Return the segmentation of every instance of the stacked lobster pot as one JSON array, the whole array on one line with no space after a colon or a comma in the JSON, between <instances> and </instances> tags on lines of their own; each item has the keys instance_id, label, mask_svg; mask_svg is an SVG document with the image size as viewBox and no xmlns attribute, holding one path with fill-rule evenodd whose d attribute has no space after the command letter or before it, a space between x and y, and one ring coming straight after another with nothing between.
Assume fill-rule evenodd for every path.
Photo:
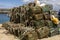
<instances>
[{"instance_id":1,"label":"stacked lobster pot","mask_svg":"<svg viewBox=\"0 0 60 40\"><path fill-rule=\"evenodd\" d=\"M53 32L52 33L50 32L52 29L52 23L50 19L50 9L51 11L50 6L48 11L43 11L46 10L42 7L34 5L36 4L34 3L29 3L29 4L17 7L11 9L10 20L10 22L5 23L4 22L3 27L5 27L5 29L7 29L10 33L15 35L16 36L20 38L20 40L35 40L43 38L48 37L52 35L56 35L57 33L56 34L52 34ZM47 5L46 9L48 7ZM55 32L56 32L56 31L55 30Z\"/></svg>"}]
</instances>

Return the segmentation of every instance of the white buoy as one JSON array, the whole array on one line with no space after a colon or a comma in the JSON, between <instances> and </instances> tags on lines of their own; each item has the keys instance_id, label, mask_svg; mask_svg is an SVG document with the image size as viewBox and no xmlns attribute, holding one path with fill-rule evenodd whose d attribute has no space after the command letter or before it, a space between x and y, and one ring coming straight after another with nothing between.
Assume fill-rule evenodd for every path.
<instances>
[{"instance_id":1,"label":"white buoy","mask_svg":"<svg viewBox=\"0 0 60 40\"><path fill-rule=\"evenodd\" d=\"M43 3L41 4L39 0L35 0L36 7L37 6L38 6L42 7L46 5L47 4Z\"/></svg>"},{"instance_id":2,"label":"white buoy","mask_svg":"<svg viewBox=\"0 0 60 40\"><path fill-rule=\"evenodd\" d=\"M46 5L47 4L43 3L40 5L42 7Z\"/></svg>"},{"instance_id":3,"label":"white buoy","mask_svg":"<svg viewBox=\"0 0 60 40\"><path fill-rule=\"evenodd\" d=\"M36 6L40 6L40 1L36 0L35 1Z\"/></svg>"}]
</instances>

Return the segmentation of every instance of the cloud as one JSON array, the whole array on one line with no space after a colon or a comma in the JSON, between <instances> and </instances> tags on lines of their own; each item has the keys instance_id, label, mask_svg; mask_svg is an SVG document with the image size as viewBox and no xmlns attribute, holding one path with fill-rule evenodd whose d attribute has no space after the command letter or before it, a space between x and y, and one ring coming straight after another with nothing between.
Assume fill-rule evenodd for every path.
<instances>
[{"instance_id":1,"label":"cloud","mask_svg":"<svg viewBox=\"0 0 60 40\"><path fill-rule=\"evenodd\" d=\"M28 2L30 0L23 0L23 2Z\"/></svg>"},{"instance_id":2,"label":"cloud","mask_svg":"<svg viewBox=\"0 0 60 40\"><path fill-rule=\"evenodd\" d=\"M22 5L26 3L33 2L35 1L33 0L0 0L0 7L7 8L9 8ZM59 8L55 6L59 6L60 8L60 0L40 0L41 3L51 4L55 7L54 8L56 7L57 8ZM9 2L8 3L8 1L9 1Z\"/></svg>"},{"instance_id":3,"label":"cloud","mask_svg":"<svg viewBox=\"0 0 60 40\"><path fill-rule=\"evenodd\" d=\"M58 11L60 8L60 0L40 0L41 3L52 4L53 5L53 9Z\"/></svg>"},{"instance_id":4,"label":"cloud","mask_svg":"<svg viewBox=\"0 0 60 40\"><path fill-rule=\"evenodd\" d=\"M26 3L26 2L29 3L29 2L33 2L35 0L21 0Z\"/></svg>"},{"instance_id":5,"label":"cloud","mask_svg":"<svg viewBox=\"0 0 60 40\"><path fill-rule=\"evenodd\" d=\"M39 1L43 3L44 1L44 3L53 4L60 4L60 0L56 1L58 0L41 0ZM25 3L33 2L35 0L21 0Z\"/></svg>"},{"instance_id":6,"label":"cloud","mask_svg":"<svg viewBox=\"0 0 60 40\"><path fill-rule=\"evenodd\" d=\"M4 6L6 5L1 5L0 3L0 7Z\"/></svg>"}]
</instances>

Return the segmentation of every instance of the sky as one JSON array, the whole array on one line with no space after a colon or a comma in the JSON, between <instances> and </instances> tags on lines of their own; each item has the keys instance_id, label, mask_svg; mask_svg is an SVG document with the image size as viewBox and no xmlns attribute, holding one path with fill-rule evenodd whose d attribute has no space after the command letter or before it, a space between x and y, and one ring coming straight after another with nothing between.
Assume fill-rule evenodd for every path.
<instances>
[{"instance_id":1,"label":"sky","mask_svg":"<svg viewBox=\"0 0 60 40\"><path fill-rule=\"evenodd\" d=\"M33 2L35 0L0 0L0 8L11 8L16 7L22 5L26 3ZM52 4L54 6L54 10L55 9L59 8L60 10L60 0L40 0L41 4L42 3Z\"/></svg>"},{"instance_id":2,"label":"sky","mask_svg":"<svg viewBox=\"0 0 60 40\"><path fill-rule=\"evenodd\" d=\"M20 0L0 0L0 8L9 8L16 7L23 4L24 3Z\"/></svg>"},{"instance_id":3,"label":"sky","mask_svg":"<svg viewBox=\"0 0 60 40\"><path fill-rule=\"evenodd\" d=\"M0 8L12 8L12 7L16 7L24 4L28 2L31 2L29 0L0 0ZM32 1L32 0L31 1Z\"/></svg>"}]
</instances>

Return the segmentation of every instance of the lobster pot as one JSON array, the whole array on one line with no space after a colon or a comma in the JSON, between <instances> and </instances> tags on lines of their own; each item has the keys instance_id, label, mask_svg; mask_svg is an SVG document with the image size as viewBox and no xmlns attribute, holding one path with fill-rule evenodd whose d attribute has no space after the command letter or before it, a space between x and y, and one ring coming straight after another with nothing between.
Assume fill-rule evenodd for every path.
<instances>
[{"instance_id":1,"label":"lobster pot","mask_svg":"<svg viewBox=\"0 0 60 40\"><path fill-rule=\"evenodd\" d=\"M48 20L47 19L45 24L50 28L54 27L53 26L53 25L52 21Z\"/></svg>"},{"instance_id":2,"label":"lobster pot","mask_svg":"<svg viewBox=\"0 0 60 40\"><path fill-rule=\"evenodd\" d=\"M7 30L9 29L10 25L8 25L13 23L7 22L7 23L3 23L2 26L3 27Z\"/></svg>"},{"instance_id":3,"label":"lobster pot","mask_svg":"<svg viewBox=\"0 0 60 40\"><path fill-rule=\"evenodd\" d=\"M19 34L20 30L18 30L22 27L25 27L25 25L20 23L21 24L16 24L9 22L6 23L5 24L4 22L3 27L8 30L11 34L13 34L17 36L19 36Z\"/></svg>"},{"instance_id":4,"label":"lobster pot","mask_svg":"<svg viewBox=\"0 0 60 40\"><path fill-rule=\"evenodd\" d=\"M50 35L53 36L58 35L59 31L59 29L57 28L51 28L50 31Z\"/></svg>"},{"instance_id":5,"label":"lobster pot","mask_svg":"<svg viewBox=\"0 0 60 40\"><path fill-rule=\"evenodd\" d=\"M59 30L59 35L60 33L60 27L58 28Z\"/></svg>"},{"instance_id":6,"label":"lobster pot","mask_svg":"<svg viewBox=\"0 0 60 40\"><path fill-rule=\"evenodd\" d=\"M38 38L37 34L33 28L29 27L22 27L20 30L20 37L18 37L22 40L37 40Z\"/></svg>"},{"instance_id":7,"label":"lobster pot","mask_svg":"<svg viewBox=\"0 0 60 40\"><path fill-rule=\"evenodd\" d=\"M60 27L59 29L59 35L60 33Z\"/></svg>"},{"instance_id":8,"label":"lobster pot","mask_svg":"<svg viewBox=\"0 0 60 40\"><path fill-rule=\"evenodd\" d=\"M38 37L36 32L34 31L30 32L28 34L28 40L37 40Z\"/></svg>"},{"instance_id":9,"label":"lobster pot","mask_svg":"<svg viewBox=\"0 0 60 40\"><path fill-rule=\"evenodd\" d=\"M58 25L58 30L60 35L60 22Z\"/></svg>"},{"instance_id":10,"label":"lobster pot","mask_svg":"<svg viewBox=\"0 0 60 40\"><path fill-rule=\"evenodd\" d=\"M36 22L35 20L35 25L39 27L36 28L39 28L45 26L44 21L45 20L37 20Z\"/></svg>"},{"instance_id":11,"label":"lobster pot","mask_svg":"<svg viewBox=\"0 0 60 40\"><path fill-rule=\"evenodd\" d=\"M35 14L34 16L36 20L44 19L43 18L43 14L39 13L41 14Z\"/></svg>"},{"instance_id":12,"label":"lobster pot","mask_svg":"<svg viewBox=\"0 0 60 40\"><path fill-rule=\"evenodd\" d=\"M49 33L49 28L47 27L42 27L36 30L38 34L39 39L42 38L48 37Z\"/></svg>"}]
</instances>

